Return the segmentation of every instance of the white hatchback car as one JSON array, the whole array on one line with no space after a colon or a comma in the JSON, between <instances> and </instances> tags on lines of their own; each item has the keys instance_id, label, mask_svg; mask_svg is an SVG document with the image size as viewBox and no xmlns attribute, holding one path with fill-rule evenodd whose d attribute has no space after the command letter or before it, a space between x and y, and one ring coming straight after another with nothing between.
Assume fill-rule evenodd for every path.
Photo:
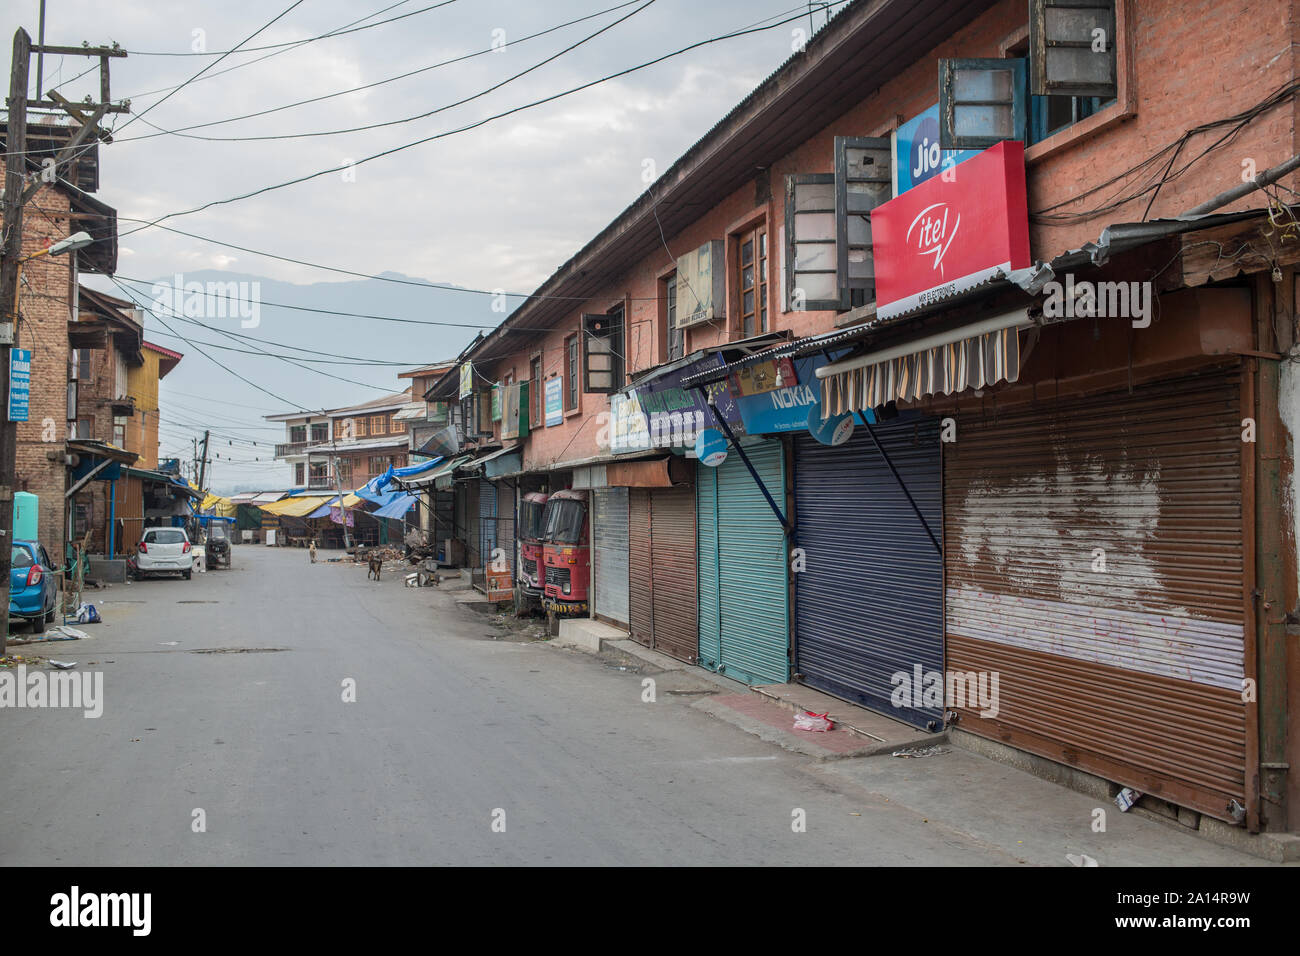
<instances>
[{"instance_id":1,"label":"white hatchback car","mask_svg":"<svg viewBox=\"0 0 1300 956\"><path fill-rule=\"evenodd\" d=\"M191 578L194 564L191 544L184 529L172 527L146 528L137 549L136 562L136 572L138 576L166 572L179 572L187 580Z\"/></svg>"}]
</instances>

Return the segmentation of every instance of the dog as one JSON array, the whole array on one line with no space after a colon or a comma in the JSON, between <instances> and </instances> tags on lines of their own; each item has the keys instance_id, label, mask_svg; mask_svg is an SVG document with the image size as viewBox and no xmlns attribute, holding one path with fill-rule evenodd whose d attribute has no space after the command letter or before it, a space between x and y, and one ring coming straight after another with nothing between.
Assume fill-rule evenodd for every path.
<instances>
[{"instance_id":1,"label":"dog","mask_svg":"<svg viewBox=\"0 0 1300 956\"><path fill-rule=\"evenodd\" d=\"M311 563L316 563L317 553L317 548L316 543L314 540L309 543L309 551Z\"/></svg>"},{"instance_id":2,"label":"dog","mask_svg":"<svg viewBox=\"0 0 1300 956\"><path fill-rule=\"evenodd\" d=\"M382 569L382 558L376 554L371 554L368 559L368 569L367 578L369 579L373 575L374 580L379 581Z\"/></svg>"}]
</instances>

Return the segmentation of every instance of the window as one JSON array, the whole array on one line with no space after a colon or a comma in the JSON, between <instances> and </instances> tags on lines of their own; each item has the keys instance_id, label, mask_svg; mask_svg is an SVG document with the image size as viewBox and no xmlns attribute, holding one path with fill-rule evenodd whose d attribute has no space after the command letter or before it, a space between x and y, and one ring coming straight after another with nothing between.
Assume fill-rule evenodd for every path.
<instances>
[{"instance_id":1,"label":"window","mask_svg":"<svg viewBox=\"0 0 1300 956\"><path fill-rule=\"evenodd\" d=\"M294 484L300 486L304 484L305 476L305 467L304 463L296 463L294 466Z\"/></svg>"},{"instance_id":2,"label":"window","mask_svg":"<svg viewBox=\"0 0 1300 956\"><path fill-rule=\"evenodd\" d=\"M306 441L307 430L305 425L298 425L296 426L291 426L289 430L289 443L302 443Z\"/></svg>"},{"instance_id":3,"label":"window","mask_svg":"<svg viewBox=\"0 0 1300 956\"><path fill-rule=\"evenodd\" d=\"M78 349L77 373L77 381L85 383L90 383L94 381L93 370L93 365L94 351L90 349Z\"/></svg>"},{"instance_id":4,"label":"window","mask_svg":"<svg viewBox=\"0 0 1300 956\"><path fill-rule=\"evenodd\" d=\"M371 475L376 475L384 473L387 469L390 463L390 459L385 456L370 456L368 473Z\"/></svg>"},{"instance_id":5,"label":"window","mask_svg":"<svg viewBox=\"0 0 1300 956\"><path fill-rule=\"evenodd\" d=\"M767 331L768 256L767 251L767 233L765 223L737 237L738 248L740 327L741 336L745 338Z\"/></svg>"},{"instance_id":6,"label":"window","mask_svg":"<svg viewBox=\"0 0 1300 956\"><path fill-rule=\"evenodd\" d=\"M337 480L340 486L346 488L350 488L353 481L353 470L354 460L351 458L340 458L337 463Z\"/></svg>"},{"instance_id":7,"label":"window","mask_svg":"<svg viewBox=\"0 0 1300 956\"><path fill-rule=\"evenodd\" d=\"M624 332L623 307L619 306L603 314L586 314L582 316L585 345L585 358L583 391L591 393L613 393L622 388L624 377Z\"/></svg>"},{"instance_id":8,"label":"window","mask_svg":"<svg viewBox=\"0 0 1300 956\"><path fill-rule=\"evenodd\" d=\"M328 423L314 423L310 426L311 434L311 442L318 443L328 441Z\"/></svg>"},{"instance_id":9,"label":"window","mask_svg":"<svg viewBox=\"0 0 1300 956\"><path fill-rule=\"evenodd\" d=\"M685 330L677 327L677 275L675 273L664 280L665 298L665 311L666 349L667 361L671 362L682 357L684 353L684 346Z\"/></svg>"},{"instance_id":10,"label":"window","mask_svg":"<svg viewBox=\"0 0 1300 956\"><path fill-rule=\"evenodd\" d=\"M565 365L564 369L565 411L572 410L578 408L579 392L579 358L578 337L576 334L566 338L564 344Z\"/></svg>"},{"instance_id":11,"label":"window","mask_svg":"<svg viewBox=\"0 0 1300 956\"><path fill-rule=\"evenodd\" d=\"M354 419L350 419L353 423L354 437L359 438L368 436L367 418L362 417L358 417Z\"/></svg>"},{"instance_id":12,"label":"window","mask_svg":"<svg viewBox=\"0 0 1300 956\"><path fill-rule=\"evenodd\" d=\"M92 508L90 502L77 502L74 508L74 536L79 540L83 538L90 529L92 517Z\"/></svg>"},{"instance_id":13,"label":"window","mask_svg":"<svg viewBox=\"0 0 1300 956\"><path fill-rule=\"evenodd\" d=\"M90 417L86 417L77 419L76 426L76 437L81 440L92 440L94 437L94 419Z\"/></svg>"},{"instance_id":14,"label":"window","mask_svg":"<svg viewBox=\"0 0 1300 956\"><path fill-rule=\"evenodd\" d=\"M982 148L1008 138L1035 143L1092 115L1119 95L1116 0L1030 0L1029 38L1021 58L940 60L940 144L942 148Z\"/></svg>"},{"instance_id":15,"label":"window","mask_svg":"<svg viewBox=\"0 0 1300 956\"><path fill-rule=\"evenodd\" d=\"M370 420L370 433L372 436L385 434L388 430L385 416L372 416Z\"/></svg>"},{"instance_id":16,"label":"window","mask_svg":"<svg viewBox=\"0 0 1300 956\"><path fill-rule=\"evenodd\" d=\"M314 486L321 486L326 484L329 479L329 467L327 461L319 460L321 461L312 461L308 463L309 481L309 485Z\"/></svg>"},{"instance_id":17,"label":"window","mask_svg":"<svg viewBox=\"0 0 1300 956\"><path fill-rule=\"evenodd\" d=\"M541 425L541 384L542 360L540 355L530 360L530 386L529 391L530 423L535 427Z\"/></svg>"},{"instance_id":18,"label":"window","mask_svg":"<svg viewBox=\"0 0 1300 956\"><path fill-rule=\"evenodd\" d=\"M786 176L786 280L787 310L793 312L835 310L839 308L840 292L837 276L835 174L797 174Z\"/></svg>"},{"instance_id":19,"label":"window","mask_svg":"<svg viewBox=\"0 0 1300 956\"><path fill-rule=\"evenodd\" d=\"M113 426L113 444L120 448L126 448L126 418L123 416L115 416Z\"/></svg>"},{"instance_id":20,"label":"window","mask_svg":"<svg viewBox=\"0 0 1300 956\"><path fill-rule=\"evenodd\" d=\"M893 189L892 150L889 138L835 137L835 162L837 274L841 297L840 308L847 310L875 301L874 256L871 229L870 214L873 209L891 198Z\"/></svg>"}]
</instances>

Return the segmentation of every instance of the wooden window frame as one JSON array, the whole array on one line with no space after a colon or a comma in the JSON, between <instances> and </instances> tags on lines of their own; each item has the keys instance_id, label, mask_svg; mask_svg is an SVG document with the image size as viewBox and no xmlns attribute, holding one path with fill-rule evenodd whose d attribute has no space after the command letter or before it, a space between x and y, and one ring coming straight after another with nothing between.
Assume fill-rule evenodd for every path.
<instances>
[{"instance_id":1,"label":"wooden window frame","mask_svg":"<svg viewBox=\"0 0 1300 956\"><path fill-rule=\"evenodd\" d=\"M801 242L819 242L824 244L825 240L797 240L795 229L795 200L796 188L801 185L831 185L832 205L826 210L804 210L804 212L827 212L835 219L834 196L835 173L814 173L809 174L791 174L786 176L785 203L785 291L786 301L782 303L782 312L797 312L804 313L822 311L838 312L840 307L839 278L836 270L830 270L835 279L836 295L831 299L805 299L802 309L792 309L792 300L796 287L796 258L797 245ZM827 270L817 270L824 275ZM833 235L831 241L835 244Z\"/></svg>"},{"instance_id":2,"label":"wooden window frame","mask_svg":"<svg viewBox=\"0 0 1300 956\"><path fill-rule=\"evenodd\" d=\"M295 474L294 486L306 486L307 473L306 464L303 462L298 462L294 464Z\"/></svg>"},{"instance_id":3,"label":"wooden window frame","mask_svg":"<svg viewBox=\"0 0 1300 956\"><path fill-rule=\"evenodd\" d=\"M629 309L625 301L621 300L602 313L583 313L580 330L583 342L582 355L582 392L596 394L613 394L622 390L626 383L627 375L627 334ZM588 320L602 317L608 321L618 314L618 330L602 337L611 339L610 351L611 361L610 375L611 387L594 387L591 383L590 357L593 353L590 348L591 337L588 332Z\"/></svg>"},{"instance_id":4,"label":"wooden window frame","mask_svg":"<svg viewBox=\"0 0 1300 956\"><path fill-rule=\"evenodd\" d=\"M730 235L732 242L732 268L728 273L728 280L734 279L735 294L734 301L736 311L735 334L742 339L762 334L771 326L770 289L771 238L765 213ZM744 248L746 243L753 241L753 283L747 287L744 282ZM746 312L744 306L744 296L747 291L753 292L754 306L751 312ZM749 331L745 330L746 317L752 317L755 326ZM760 244L766 247L760 256Z\"/></svg>"},{"instance_id":5,"label":"wooden window frame","mask_svg":"<svg viewBox=\"0 0 1300 956\"><path fill-rule=\"evenodd\" d=\"M529 417L530 429L535 429L541 427L544 413L544 407L542 398L544 366L542 352L538 351L529 356Z\"/></svg>"},{"instance_id":6,"label":"wooden window frame","mask_svg":"<svg viewBox=\"0 0 1300 956\"><path fill-rule=\"evenodd\" d=\"M581 408L582 357L580 332L574 332L563 339L562 375L564 380L564 411L566 416L572 413L580 412Z\"/></svg>"},{"instance_id":7,"label":"wooden window frame","mask_svg":"<svg viewBox=\"0 0 1300 956\"><path fill-rule=\"evenodd\" d=\"M660 295L659 321L662 332L658 342L661 362L671 362L681 358L686 354L686 342L687 328L675 329L676 309L676 286L678 279L678 271L674 268L658 276ZM680 348L675 356L673 345L675 336L680 344Z\"/></svg>"}]
</instances>

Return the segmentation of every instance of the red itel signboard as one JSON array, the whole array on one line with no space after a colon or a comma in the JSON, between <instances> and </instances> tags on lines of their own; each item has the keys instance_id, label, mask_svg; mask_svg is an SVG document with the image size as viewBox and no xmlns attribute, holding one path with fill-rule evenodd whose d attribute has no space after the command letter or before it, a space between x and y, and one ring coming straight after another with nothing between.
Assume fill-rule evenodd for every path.
<instances>
[{"instance_id":1,"label":"red itel signboard","mask_svg":"<svg viewBox=\"0 0 1300 956\"><path fill-rule=\"evenodd\" d=\"M897 316L969 289L990 278L1030 265L1023 143L1006 140L875 208L871 214L877 294L877 316L883 318Z\"/></svg>"}]
</instances>

